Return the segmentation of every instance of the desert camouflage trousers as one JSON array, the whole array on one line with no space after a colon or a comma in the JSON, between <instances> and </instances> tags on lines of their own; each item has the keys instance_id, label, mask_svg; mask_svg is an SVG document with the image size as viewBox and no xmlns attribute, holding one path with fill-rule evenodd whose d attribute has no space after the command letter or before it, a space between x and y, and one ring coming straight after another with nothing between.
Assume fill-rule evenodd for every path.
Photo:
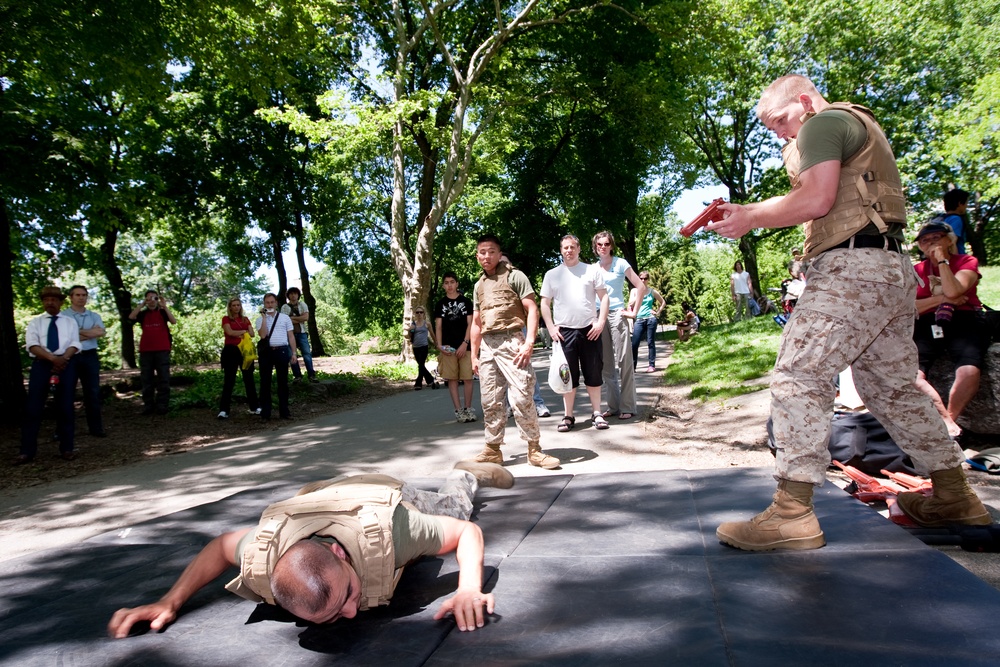
<instances>
[{"instance_id":1,"label":"desert camouflage trousers","mask_svg":"<svg viewBox=\"0 0 1000 667\"><path fill-rule=\"evenodd\" d=\"M823 484L830 459L828 449L835 392L834 377L842 370L851 365L856 388L867 409L881 422L894 440L925 473L958 467L964 458L956 443L949 438L945 424L927 396L916 388L917 354L912 334L914 324L916 276L908 256L881 249L835 249L820 254L812 263L807 276L807 285L783 331L772 383L771 413L777 450L775 478Z\"/></svg>"},{"instance_id":2,"label":"desert camouflage trousers","mask_svg":"<svg viewBox=\"0 0 1000 667\"><path fill-rule=\"evenodd\" d=\"M404 482L401 491L403 500L414 505L417 510L425 514L447 516L462 520L468 520L472 513L473 503L478 487L478 483L474 475L469 472L461 470L452 470L437 492L425 491Z\"/></svg>"},{"instance_id":3,"label":"desert camouflage trousers","mask_svg":"<svg viewBox=\"0 0 1000 667\"><path fill-rule=\"evenodd\" d=\"M525 368L520 368L514 363L514 359L524 342L524 335L519 331L483 334L479 352L479 377L486 445L503 445L507 418L504 397L508 397L521 438L529 443L538 443L540 438L538 426L538 419L533 400L535 377L534 371L530 364Z\"/></svg>"}]
</instances>

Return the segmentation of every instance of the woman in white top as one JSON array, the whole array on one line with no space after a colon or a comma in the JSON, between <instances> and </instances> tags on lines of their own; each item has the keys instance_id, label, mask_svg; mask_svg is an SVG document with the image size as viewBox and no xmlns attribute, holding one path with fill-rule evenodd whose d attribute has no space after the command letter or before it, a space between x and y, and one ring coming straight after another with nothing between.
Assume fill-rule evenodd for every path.
<instances>
[{"instance_id":1,"label":"woman in white top","mask_svg":"<svg viewBox=\"0 0 1000 667\"><path fill-rule=\"evenodd\" d=\"M614 256L615 243L610 231L600 231L592 238L592 247L599 260L594 266L602 272L609 300L609 308L607 324L602 332L603 354L602 382L607 389L607 411L605 417L617 414L620 420L631 419L637 411L631 340L627 319L635 314L626 304L624 285L626 277L637 290L640 300L645 290L644 284L628 262L622 258Z\"/></svg>"},{"instance_id":2,"label":"woman in white top","mask_svg":"<svg viewBox=\"0 0 1000 667\"><path fill-rule=\"evenodd\" d=\"M272 409L271 388L272 369L277 372L277 383L279 414L282 419L290 419L288 392L288 382L289 364L296 360L296 344L294 334L294 326L289 316L278 311L276 294L269 293L264 296L264 308L254 324L260 338L258 348L260 371L260 390L261 416L264 421L269 421Z\"/></svg>"},{"instance_id":3,"label":"woman in white top","mask_svg":"<svg viewBox=\"0 0 1000 667\"><path fill-rule=\"evenodd\" d=\"M752 282L749 273L745 271L741 261L736 261L733 267L733 272L730 277L731 285L731 292L735 308L735 321L750 318L749 303L750 296L752 292Z\"/></svg>"}]
</instances>

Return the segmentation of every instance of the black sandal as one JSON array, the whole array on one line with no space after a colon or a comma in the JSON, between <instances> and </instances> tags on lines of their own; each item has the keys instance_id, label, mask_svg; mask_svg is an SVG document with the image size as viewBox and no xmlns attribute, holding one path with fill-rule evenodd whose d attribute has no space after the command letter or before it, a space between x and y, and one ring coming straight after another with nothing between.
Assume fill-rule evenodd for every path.
<instances>
[{"instance_id":1,"label":"black sandal","mask_svg":"<svg viewBox=\"0 0 1000 667\"><path fill-rule=\"evenodd\" d=\"M571 416L564 416L557 428L557 431L562 432L566 432L570 431L575 423L575 417Z\"/></svg>"}]
</instances>

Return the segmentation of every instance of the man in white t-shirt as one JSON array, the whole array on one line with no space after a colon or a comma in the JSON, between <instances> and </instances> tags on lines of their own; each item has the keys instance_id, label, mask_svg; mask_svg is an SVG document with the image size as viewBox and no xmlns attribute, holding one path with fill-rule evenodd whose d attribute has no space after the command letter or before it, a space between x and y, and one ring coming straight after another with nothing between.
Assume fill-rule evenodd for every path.
<instances>
[{"instance_id":1,"label":"man in white t-shirt","mask_svg":"<svg viewBox=\"0 0 1000 667\"><path fill-rule=\"evenodd\" d=\"M603 361L601 334L608 318L609 300L602 273L597 266L581 263L579 259L580 245L577 236L567 235L560 241L563 264L547 272L544 277L541 292L541 313L552 339L560 342L568 364L574 390L563 395L565 414L557 429L561 432L569 431L575 423L573 412L576 391L582 367L584 382L592 407L592 418L595 428L605 429L609 426L600 411ZM599 314L595 315L594 304L599 298L600 304Z\"/></svg>"}]
</instances>

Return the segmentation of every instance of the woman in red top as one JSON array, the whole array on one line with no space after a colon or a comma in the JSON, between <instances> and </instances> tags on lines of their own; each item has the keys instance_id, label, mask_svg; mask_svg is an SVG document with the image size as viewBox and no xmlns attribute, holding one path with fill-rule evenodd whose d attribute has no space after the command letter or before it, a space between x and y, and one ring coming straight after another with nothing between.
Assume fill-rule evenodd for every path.
<instances>
[{"instance_id":1,"label":"woman in red top","mask_svg":"<svg viewBox=\"0 0 1000 667\"><path fill-rule=\"evenodd\" d=\"M261 414L253 374L256 366L252 362L246 370L242 368L242 354L238 347L244 333L249 333L252 338L255 334L251 321L245 316L240 298L231 298L227 305L227 314L222 319L222 327L225 333L225 343L221 353L221 366L224 373L224 383L220 403L219 419L229 419L232 393L235 383L237 370L241 371L250 414Z\"/></svg>"},{"instance_id":2,"label":"woman in red top","mask_svg":"<svg viewBox=\"0 0 1000 667\"><path fill-rule=\"evenodd\" d=\"M931 398L946 424L951 435L957 438L962 432L956 420L978 390L985 351L990 343L978 315L983 307L976 294L976 287L980 277L977 259L971 255L956 254L956 236L947 224L933 222L923 225L915 240L926 259L916 264L915 269L924 284L917 289L916 301L917 321L913 332L919 355L919 368L916 385ZM938 393L926 378L935 360L947 353L954 366L955 376L949 393L947 407Z\"/></svg>"}]
</instances>

